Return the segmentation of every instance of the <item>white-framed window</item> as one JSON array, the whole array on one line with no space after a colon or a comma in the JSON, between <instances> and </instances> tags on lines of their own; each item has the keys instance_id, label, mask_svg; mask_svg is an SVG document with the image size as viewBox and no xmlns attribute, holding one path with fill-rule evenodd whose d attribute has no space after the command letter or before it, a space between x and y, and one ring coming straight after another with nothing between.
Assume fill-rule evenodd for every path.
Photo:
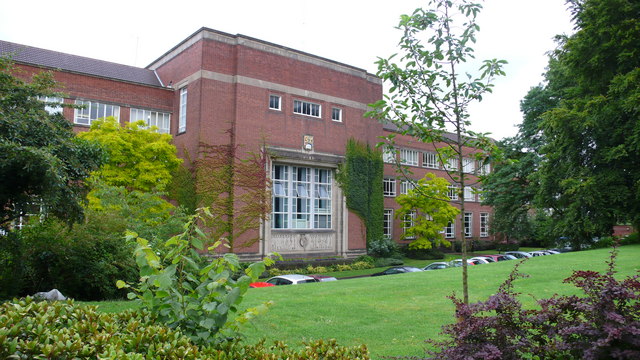
<instances>
[{"instance_id":1,"label":"white-framed window","mask_svg":"<svg viewBox=\"0 0 640 360\"><path fill-rule=\"evenodd\" d=\"M278 164L273 164L272 169L272 213L271 220L273 229L332 229L332 170L326 169L293 166Z\"/></svg>"},{"instance_id":2,"label":"white-framed window","mask_svg":"<svg viewBox=\"0 0 640 360\"><path fill-rule=\"evenodd\" d=\"M437 153L433 152L427 152L423 153L423 159L422 166L424 167L437 169L438 167L438 158Z\"/></svg>"},{"instance_id":3,"label":"white-framed window","mask_svg":"<svg viewBox=\"0 0 640 360\"><path fill-rule=\"evenodd\" d=\"M396 195L396 179L390 178L384 178L383 181L383 195L389 197L395 197Z\"/></svg>"},{"instance_id":4,"label":"white-framed window","mask_svg":"<svg viewBox=\"0 0 640 360\"><path fill-rule=\"evenodd\" d=\"M187 110L187 89L188 88L184 87L180 89L179 110L179 116L178 133L182 133L186 132Z\"/></svg>"},{"instance_id":5,"label":"white-framed window","mask_svg":"<svg viewBox=\"0 0 640 360\"><path fill-rule=\"evenodd\" d=\"M451 221L453 222L449 222L447 226L444 228L445 238L454 238L455 236L455 222Z\"/></svg>"},{"instance_id":6,"label":"white-framed window","mask_svg":"<svg viewBox=\"0 0 640 360\"><path fill-rule=\"evenodd\" d=\"M405 195L407 195L409 191L409 190L413 190L415 188L415 184L411 181L406 180L402 180L400 186L400 194Z\"/></svg>"},{"instance_id":7,"label":"white-framed window","mask_svg":"<svg viewBox=\"0 0 640 360\"><path fill-rule=\"evenodd\" d=\"M387 239L392 239L393 225L393 209L384 209L383 218L383 236Z\"/></svg>"},{"instance_id":8,"label":"white-framed window","mask_svg":"<svg viewBox=\"0 0 640 360\"><path fill-rule=\"evenodd\" d=\"M46 111L51 115L64 112L63 111L63 107L55 104L62 104L64 103L64 99L60 97L48 96L38 96L37 99L45 103L45 111Z\"/></svg>"},{"instance_id":9,"label":"white-framed window","mask_svg":"<svg viewBox=\"0 0 640 360\"><path fill-rule=\"evenodd\" d=\"M478 196L478 202L483 202L485 198L485 194L483 188L476 188L477 198Z\"/></svg>"},{"instance_id":10,"label":"white-framed window","mask_svg":"<svg viewBox=\"0 0 640 360\"><path fill-rule=\"evenodd\" d=\"M458 158L454 157L447 159L445 164L444 165L445 168L450 171L454 171L458 170L458 162L459 164Z\"/></svg>"},{"instance_id":11,"label":"white-framed window","mask_svg":"<svg viewBox=\"0 0 640 360\"><path fill-rule=\"evenodd\" d=\"M294 111L293 109L294 114L298 114L310 116L315 117L321 117L321 105L305 101L298 100L294 100Z\"/></svg>"},{"instance_id":12,"label":"white-framed window","mask_svg":"<svg viewBox=\"0 0 640 360\"><path fill-rule=\"evenodd\" d=\"M465 237L472 237L473 215L473 213L469 212L465 212L464 215L464 229Z\"/></svg>"},{"instance_id":13,"label":"white-framed window","mask_svg":"<svg viewBox=\"0 0 640 360\"><path fill-rule=\"evenodd\" d=\"M112 116L117 119L119 119L120 107L117 105L112 105L86 100L76 100L75 104L83 106L85 108L75 109L74 122L75 124L90 125L95 120Z\"/></svg>"},{"instance_id":14,"label":"white-framed window","mask_svg":"<svg viewBox=\"0 0 640 360\"><path fill-rule=\"evenodd\" d=\"M466 173L474 173L475 171L475 160L471 158L463 158L463 172Z\"/></svg>"},{"instance_id":15,"label":"white-framed window","mask_svg":"<svg viewBox=\"0 0 640 360\"><path fill-rule=\"evenodd\" d=\"M480 213L480 237L488 237L489 235L489 213Z\"/></svg>"},{"instance_id":16,"label":"white-framed window","mask_svg":"<svg viewBox=\"0 0 640 360\"><path fill-rule=\"evenodd\" d=\"M130 114L130 122L134 122L140 120L145 121L147 127L157 126L158 132L163 133L170 133L170 114L165 112L160 112L143 109L138 109L132 108Z\"/></svg>"},{"instance_id":17,"label":"white-framed window","mask_svg":"<svg viewBox=\"0 0 640 360\"><path fill-rule=\"evenodd\" d=\"M418 166L418 151L406 149L401 149L400 153L401 157L401 163L405 165L414 166Z\"/></svg>"},{"instance_id":18,"label":"white-framed window","mask_svg":"<svg viewBox=\"0 0 640 360\"><path fill-rule=\"evenodd\" d=\"M452 200L458 200L459 198L458 186L454 185L449 185L448 187L449 191L448 195L451 201Z\"/></svg>"},{"instance_id":19,"label":"white-framed window","mask_svg":"<svg viewBox=\"0 0 640 360\"><path fill-rule=\"evenodd\" d=\"M415 223L416 214L416 210L413 210L403 216L403 223L402 221L403 229L403 234L407 232L409 228L413 227ZM416 237L412 236L408 236L404 238L407 239L412 239Z\"/></svg>"},{"instance_id":20,"label":"white-framed window","mask_svg":"<svg viewBox=\"0 0 640 360\"><path fill-rule=\"evenodd\" d=\"M383 157L383 161L386 163L395 163L396 157L396 153L394 148L385 145L382 149Z\"/></svg>"},{"instance_id":21,"label":"white-framed window","mask_svg":"<svg viewBox=\"0 0 640 360\"><path fill-rule=\"evenodd\" d=\"M467 201L475 201L475 195L472 188L468 186L465 186L464 189L464 200Z\"/></svg>"},{"instance_id":22,"label":"white-framed window","mask_svg":"<svg viewBox=\"0 0 640 360\"><path fill-rule=\"evenodd\" d=\"M486 163L481 166L479 170L481 176L482 175L487 175L490 173L491 169L490 163Z\"/></svg>"},{"instance_id":23,"label":"white-framed window","mask_svg":"<svg viewBox=\"0 0 640 360\"><path fill-rule=\"evenodd\" d=\"M269 98L269 109L281 111L281 96L277 95L270 95Z\"/></svg>"},{"instance_id":24,"label":"white-framed window","mask_svg":"<svg viewBox=\"0 0 640 360\"><path fill-rule=\"evenodd\" d=\"M338 122L342 122L342 109L340 108L334 108L336 107L332 108L332 121Z\"/></svg>"}]
</instances>

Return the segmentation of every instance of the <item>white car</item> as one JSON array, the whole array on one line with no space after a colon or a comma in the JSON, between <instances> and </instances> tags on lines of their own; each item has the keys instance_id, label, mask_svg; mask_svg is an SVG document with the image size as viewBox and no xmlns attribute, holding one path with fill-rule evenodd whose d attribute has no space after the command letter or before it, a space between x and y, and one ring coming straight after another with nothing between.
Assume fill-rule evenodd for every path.
<instances>
[{"instance_id":1,"label":"white car","mask_svg":"<svg viewBox=\"0 0 640 360\"><path fill-rule=\"evenodd\" d=\"M269 279L265 282L275 285L291 285L307 283L313 283L318 282L318 280L308 276L296 274L292 274L290 275L286 275L276 276Z\"/></svg>"},{"instance_id":2,"label":"white car","mask_svg":"<svg viewBox=\"0 0 640 360\"><path fill-rule=\"evenodd\" d=\"M513 256L520 259L525 258L531 258L532 256L531 254L526 252L520 251L506 251L505 254Z\"/></svg>"},{"instance_id":3,"label":"white car","mask_svg":"<svg viewBox=\"0 0 640 360\"><path fill-rule=\"evenodd\" d=\"M449 267L449 264L445 262L436 262L432 263L423 268L424 271L435 270L440 269L444 269Z\"/></svg>"},{"instance_id":4,"label":"white car","mask_svg":"<svg viewBox=\"0 0 640 360\"><path fill-rule=\"evenodd\" d=\"M489 258L478 256L480 257L474 257L468 260L475 261L473 262L477 265L482 264L487 264L493 262L493 260Z\"/></svg>"},{"instance_id":5,"label":"white car","mask_svg":"<svg viewBox=\"0 0 640 360\"><path fill-rule=\"evenodd\" d=\"M552 254L542 250L537 250L539 251L533 251L529 253L532 257L543 256L550 255Z\"/></svg>"}]
</instances>

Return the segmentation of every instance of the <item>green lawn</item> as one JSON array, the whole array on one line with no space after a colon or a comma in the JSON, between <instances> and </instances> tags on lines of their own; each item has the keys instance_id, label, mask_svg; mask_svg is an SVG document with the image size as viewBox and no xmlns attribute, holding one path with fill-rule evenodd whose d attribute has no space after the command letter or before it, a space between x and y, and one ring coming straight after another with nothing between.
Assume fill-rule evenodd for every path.
<instances>
[{"instance_id":1,"label":"green lawn","mask_svg":"<svg viewBox=\"0 0 640 360\"><path fill-rule=\"evenodd\" d=\"M323 283L267 288L250 289L245 299L244 306L254 306L263 301L272 300L276 305L244 329L250 343L264 337L269 341L282 340L291 345L297 345L304 339L336 338L340 344L347 345L367 344L374 358L381 356L409 356L422 355L423 339L437 337L441 326L453 320L453 306L447 297L454 291L461 295L461 267L430 272L405 274L373 278L363 278ZM609 257L609 249L604 249L533 258L522 264L521 271L531 276L516 282L516 290L522 293L521 300L528 306L534 306L536 298L545 298L555 293L568 294L578 293L572 287L561 282L575 270L602 270L606 268L605 262ZM470 301L482 300L493 294L512 269L515 261L469 267ZM640 245L621 247L617 267L620 276L636 274L640 264ZM118 311L131 304L124 302L101 302L97 303L102 311Z\"/></svg>"}]
</instances>

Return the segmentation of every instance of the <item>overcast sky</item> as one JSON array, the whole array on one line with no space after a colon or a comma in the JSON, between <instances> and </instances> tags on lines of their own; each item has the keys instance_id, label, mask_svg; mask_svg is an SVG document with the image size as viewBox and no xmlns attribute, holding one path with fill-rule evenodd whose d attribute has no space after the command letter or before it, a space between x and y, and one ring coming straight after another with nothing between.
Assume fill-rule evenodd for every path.
<instances>
[{"instance_id":1,"label":"overcast sky","mask_svg":"<svg viewBox=\"0 0 640 360\"><path fill-rule=\"evenodd\" d=\"M417 7L426 6L426 1L406 0L331 0L317 1L295 0L215 0L203 1L185 0L174 2L135 0L113 0L105 2L86 0L31 1L5 0L0 11L0 39L32 46L136 66L144 67L203 26L233 34L242 34L355 66L376 74L376 57L386 57L395 52L400 34L395 28L401 14L409 14ZM521 122L519 103L530 87L540 84L547 61L546 53L554 48L553 35L571 32L572 28L564 0L486 0L479 21L481 29L475 47L477 60L496 58L508 60L507 76L498 80L492 94L470 109L474 131L490 132L495 139L516 135L515 125Z\"/></svg>"}]
</instances>

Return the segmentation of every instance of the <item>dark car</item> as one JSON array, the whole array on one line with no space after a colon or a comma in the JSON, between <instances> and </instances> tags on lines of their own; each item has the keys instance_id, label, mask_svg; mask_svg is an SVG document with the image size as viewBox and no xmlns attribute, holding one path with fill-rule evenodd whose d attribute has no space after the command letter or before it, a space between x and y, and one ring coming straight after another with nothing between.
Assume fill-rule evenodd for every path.
<instances>
[{"instance_id":1,"label":"dark car","mask_svg":"<svg viewBox=\"0 0 640 360\"><path fill-rule=\"evenodd\" d=\"M397 267L392 267L381 272L370 275L373 276L377 276L388 275L405 273L414 272L420 272L424 270L415 267L407 266L399 266Z\"/></svg>"}]
</instances>

